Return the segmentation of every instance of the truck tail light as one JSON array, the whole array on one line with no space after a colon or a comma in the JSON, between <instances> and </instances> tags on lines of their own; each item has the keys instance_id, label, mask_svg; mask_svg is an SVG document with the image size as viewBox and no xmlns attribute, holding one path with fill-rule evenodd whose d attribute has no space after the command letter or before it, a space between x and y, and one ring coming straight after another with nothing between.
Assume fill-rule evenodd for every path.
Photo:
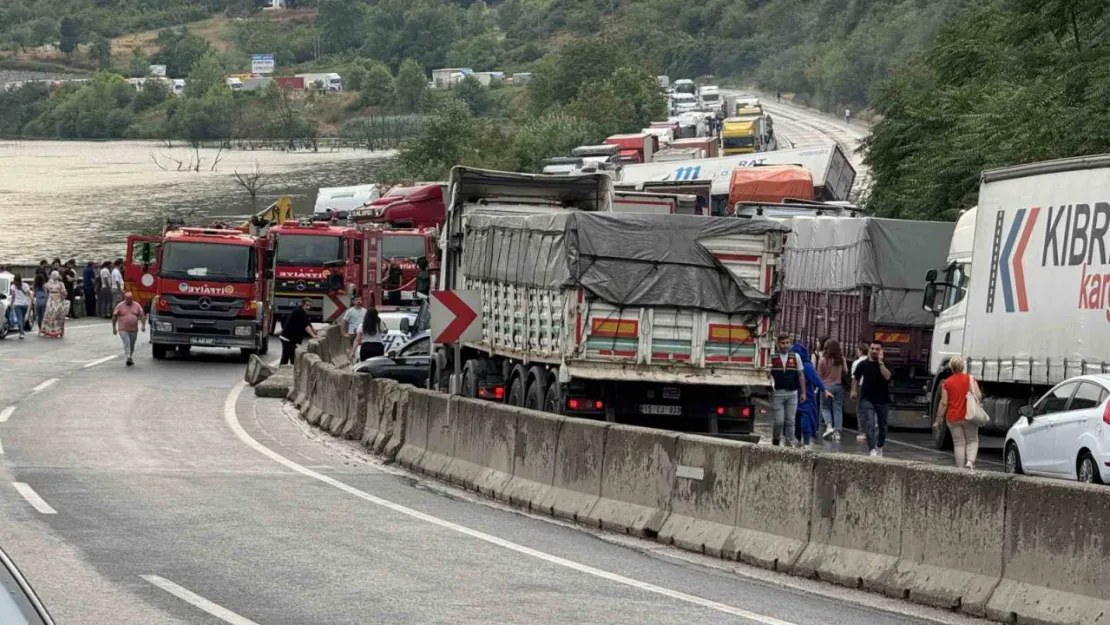
<instances>
[{"instance_id":1,"label":"truck tail light","mask_svg":"<svg viewBox=\"0 0 1110 625\"><path fill-rule=\"evenodd\" d=\"M578 410L580 407L580 403L578 399L569 399L567 404L569 409L574 410Z\"/></svg>"},{"instance_id":2,"label":"truck tail light","mask_svg":"<svg viewBox=\"0 0 1110 625\"><path fill-rule=\"evenodd\" d=\"M495 399L499 400L503 400L505 395L505 390L503 386L497 386L494 390Z\"/></svg>"},{"instance_id":3,"label":"truck tail light","mask_svg":"<svg viewBox=\"0 0 1110 625\"><path fill-rule=\"evenodd\" d=\"M750 418L752 415L752 408L749 406L744 406L741 410L740 414L744 418Z\"/></svg>"},{"instance_id":4,"label":"truck tail light","mask_svg":"<svg viewBox=\"0 0 1110 625\"><path fill-rule=\"evenodd\" d=\"M604 404L602 400L598 400L594 402L594 409L597 410L601 410L604 408Z\"/></svg>"},{"instance_id":5,"label":"truck tail light","mask_svg":"<svg viewBox=\"0 0 1110 625\"><path fill-rule=\"evenodd\" d=\"M716 408L716 414L719 416L724 416L727 412L725 407L721 406L720 406Z\"/></svg>"}]
</instances>

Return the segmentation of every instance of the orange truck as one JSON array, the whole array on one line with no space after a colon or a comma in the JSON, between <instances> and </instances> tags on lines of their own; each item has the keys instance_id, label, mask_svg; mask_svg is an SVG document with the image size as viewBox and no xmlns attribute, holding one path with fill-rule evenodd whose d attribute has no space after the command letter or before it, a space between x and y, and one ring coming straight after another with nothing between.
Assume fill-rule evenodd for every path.
<instances>
[{"instance_id":1,"label":"orange truck","mask_svg":"<svg viewBox=\"0 0 1110 625\"><path fill-rule=\"evenodd\" d=\"M730 214L737 203L747 202L780 203L787 199L800 200L813 200L814 196L813 176L808 169L800 166L760 166L756 167L738 167L733 170L730 181L728 205Z\"/></svg>"}]
</instances>

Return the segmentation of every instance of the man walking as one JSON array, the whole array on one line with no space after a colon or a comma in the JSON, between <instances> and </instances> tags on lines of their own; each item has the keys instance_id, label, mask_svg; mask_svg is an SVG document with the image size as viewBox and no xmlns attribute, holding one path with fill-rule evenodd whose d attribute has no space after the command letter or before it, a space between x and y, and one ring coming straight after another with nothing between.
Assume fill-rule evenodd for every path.
<instances>
[{"instance_id":1,"label":"man walking","mask_svg":"<svg viewBox=\"0 0 1110 625\"><path fill-rule=\"evenodd\" d=\"M146 331L146 321L145 314L141 305L133 300L132 293L128 291L122 294L122 300L115 308L112 315L112 324L113 334L119 336L122 343L127 367L133 366L133 356L138 336L138 332L141 324L142 331Z\"/></svg>"},{"instance_id":2,"label":"man walking","mask_svg":"<svg viewBox=\"0 0 1110 625\"><path fill-rule=\"evenodd\" d=\"M345 341L350 341L353 348L354 335L362 324L366 311L363 305L363 298L359 295L354 295L351 307L344 312L339 321L340 331Z\"/></svg>"},{"instance_id":3,"label":"man walking","mask_svg":"<svg viewBox=\"0 0 1110 625\"><path fill-rule=\"evenodd\" d=\"M95 316L97 311L96 304L96 285L98 277L97 272L92 261L88 261L82 272L82 289L84 301L85 313L87 317L91 317Z\"/></svg>"},{"instance_id":4,"label":"man walking","mask_svg":"<svg viewBox=\"0 0 1110 625\"><path fill-rule=\"evenodd\" d=\"M892 375L889 369L885 366L883 344L879 341L872 341L869 347L868 359L858 364L854 370L851 399L860 398L858 413L860 421L865 433L871 456L882 456L887 434L890 399L888 387Z\"/></svg>"},{"instance_id":5,"label":"man walking","mask_svg":"<svg viewBox=\"0 0 1110 625\"><path fill-rule=\"evenodd\" d=\"M311 299L304 298L298 307L293 310L282 325L282 332L279 337L282 347L280 365L293 364L296 348L308 335L316 339L317 335L308 317L308 311L311 306Z\"/></svg>"},{"instance_id":6,"label":"man walking","mask_svg":"<svg viewBox=\"0 0 1110 625\"><path fill-rule=\"evenodd\" d=\"M771 373L774 385L772 397L772 410L773 426L772 443L777 446L782 441L787 447L794 443L794 428L799 399L804 402L807 396L804 381L804 372L802 359L791 347L790 334L780 334L777 338L777 351L771 358Z\"/></svg>"}]
</instances>

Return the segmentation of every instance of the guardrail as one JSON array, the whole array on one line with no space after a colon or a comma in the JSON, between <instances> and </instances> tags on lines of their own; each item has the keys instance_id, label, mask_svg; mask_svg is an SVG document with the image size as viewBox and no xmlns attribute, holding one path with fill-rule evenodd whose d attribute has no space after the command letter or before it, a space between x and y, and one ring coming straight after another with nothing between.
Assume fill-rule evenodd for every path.
<instances>
[{"instance_id":1,"label":"guardrail","mask_svg":"<svg viewBox=\"0 0 1110 625\"><path fill-rule=\"evenodd\" d=\"M713 438L559 416L432 392L352 373L335 348L339 329L331 329L297 356L291 399L309 422L337 436L361 441L366 447L407 468L525 508L599 528L635 535L693 551L1001 621L1061 625L1110 623L1110 490L1102 487L956 469L909 462L761 446Z\"/></svg>"}]
</instances>

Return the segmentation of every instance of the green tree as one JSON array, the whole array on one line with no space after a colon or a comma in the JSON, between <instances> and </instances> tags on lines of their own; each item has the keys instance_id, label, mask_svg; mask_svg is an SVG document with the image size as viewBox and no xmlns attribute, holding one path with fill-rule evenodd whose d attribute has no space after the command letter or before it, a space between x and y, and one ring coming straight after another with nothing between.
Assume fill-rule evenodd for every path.
<instances>
[{"instance_id":1,"label":"green tree","mask_svg":"<svg viewBox=\"0 0 1110 625\"><path fill-rule=\"evenodd\" d=\"M406 59L400 66L394 84L394 88L396 107L402 112L411 113L417 110L427 89L427 78L422 67L414 59Z\"/></svg>"},{"instance_id":2,"label":"green tree","mask_svg":"<svg viewBox=\"0 0 1110 625\"><path fill-rule=\"evenodd\" d=\"M367 13L365 5L357 0L321 0L319 7L319 13L317 19L317 26L320 30L324 50L328 52L340 52L361 47L367 38Z\"/></svg>"},{"instance_id":3,"label":"green tree","mask_svg":"<svg viewBox=\"0 0 1110 625\"><path fill-rule=\"evenodd\" d=\"M187 97L200 97L217 88L222 87L227 88L222 68L215 54L210 52L200 56L189 71L184 94Z\"/></svg>"},{"instance_id":4,"label":"green tree","mask_svg":"<svg viewBox=\"0 0 1110 625\"><path fill-rule=\"evenodd\" d=\"M399 178L412 180L421 179L429 180L444 179L455 165L463 165L504 169L510 167L508 140L498 127L485 120L474 118L463 101L454 98L447 98L430 118L426 120L416 138L403 145L398 155Z\"/></svg>"},{"instance_id":5,"label":"green tree","mask_svg":"<svg viewBox=\"0 0 1110 625\"><path fill-rule=\"evenodd\" d=\"M368 75L368 70L361 65L353 65L343 75L345 89L352 91L361 91Z\"/></svg>"},{"instance_id":6,"label":"green tree","mask_svg":"<svg viewBox=\"0 0 1110 625\"><path fill-rule=\"evenodd\" d=\"M58 40L59 36L59 22L55 19L47 17L41 17L31 22L30 26L33 37L31 44L36 45L48 44Z\"/></svg>"},{"instance_id":7,"label":"green tree","mask_svg":"<svg viewBox=\"0 0 1110 625\"><path fill-rule=\"evenodd\" d=\"M554 111L539 118L528 120L512 136L511 156L515 170L541 172L544 160L556 156L566 156L574 147L598 143L604 135L599 132L597 125L583 118L574 116L562 111Z\"/></svg>"},{"instance_id":8,"label":"green tree","mask_svg":"<svg viewBox=\"0 0 1110 625\"><path fill-rule=\"evenodd\" d=\"M488 89L481 84L477 78L471 75L465 77L452 88L452 95L466 104L469 110L472 115L483 115L489 112L490 106L490 101Z\"/></svg>"},{"instance_id":9,"label":"green tree","mask_svg":"<svg viewBox=\"0 0 1110 625\"><path fill-rule=\"evenodd\" d=\"M529 85L530 105L533 113L538 114L560 105L566 104L576 98L584 85L593 85L602 83L619 67L632 64L619 45L612 41L599 37L569 41L557 52L541 60Z\"/></svg>"},{"instance_id":10,"label":"green tree","mask_svg":"<svg viewBox=\"0 0 1110 625\"><path fill-rule=\"evenodd\" d=\"M96 61L100 69L110 69L111 65L111 43L109 39L99 34L95 34L90 38L89 56Z\"/></svg>"},{"instance_id":11,"label":"green tree","mask_svg":"<svg viewBox=\"0 0 1110 625\"><path fill-rule=\"evenodd\" d=\"M164 81L155 79L149 79L144 82L141 90L137 92L131 104L132 108L136 113L140 113L156 107L160 105L169 99L171 95L169 86Z\"/></svg>"},{"instance_id":12,"label":"green tree","mask_svg":"<svg viewBox=\"0 0 1110 625\"><path fill-rule=\"evenodd\" d=\"M374 106L388 108L394 104L394 79L388 67L381 63L375 63L369 70L360 92L359 104L363 107L369 107Z\"/></svg>"},{"instance_id":13,"label":"green tree","mask_svg":"<svg viewBox=\"0 0 1110 625\"><path fill-rule=\"evenodd\" d=\"M65 17L61 19L59 30L59 48L65 55L72 55L78 44L82 43L87 35L87 26L82 20L72 17Z\"/></svg>"},{"instance_id":14,"label":"green tree","mask_svg":"<svg viewBox=\"0 0 1110 625\"><path fill-rule=\"evenodd\" d=\"M150 59L142 54L139 49L135 48L132 52L127 62L127 68L126 70L128 77L138 78L147 76L149 73Z\"/></svg>"},{"instance_id":15,"label":"green tree","mask_svg":"<svg viewBox=\"0 0 1110 625\"><path fill-rule=\"evenodd\" d=\"M160 47L158 51L150 57L150 64L167 65L167 76L175 79L186 75L200 58L210 51L210 44L204 39L189 32L186 27L165 29L159 32L157 42Z\"/></svg>"}]
</instances>

